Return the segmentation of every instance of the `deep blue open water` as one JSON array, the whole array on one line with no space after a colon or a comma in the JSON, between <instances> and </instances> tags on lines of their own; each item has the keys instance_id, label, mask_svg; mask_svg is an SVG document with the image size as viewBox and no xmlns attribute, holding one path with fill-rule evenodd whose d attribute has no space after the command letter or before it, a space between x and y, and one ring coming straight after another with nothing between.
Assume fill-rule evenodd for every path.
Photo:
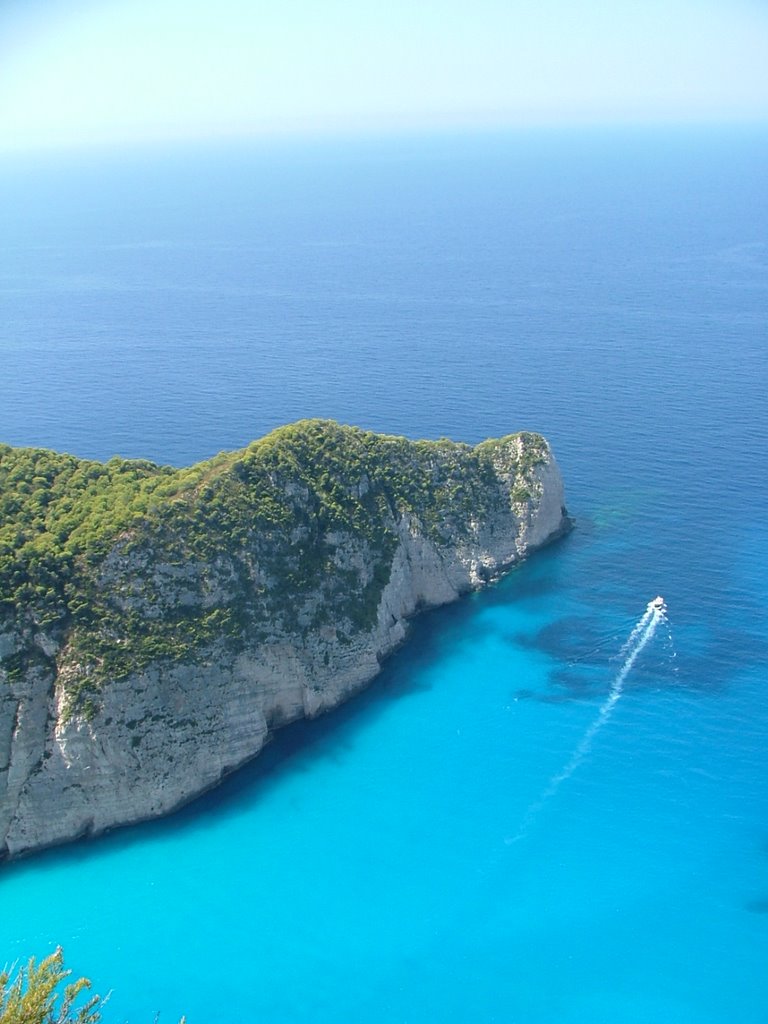
<instances>
[{"instance_id":1,"label":"deep blue open water","mask_svg":"<svg viewBox=\"0 0 768 1024\"><path fill-rule=\"evenodd\" d=\"M386 432L474 441L520 429L545 432L559 457L576 530L488 591L422 617L371 690L330 717L285 731L262 758L177 816L0 868L0 963L63 946L69 964L111 995L107 1024L174 1021L185 1011L190 1024L487 1024L764 1024L768 1017L768 411L768 132L753 129L647 130L177 148L6 160L0 171L0 440L105 458L115 453L183 464L235 447L295 417L326 416ZM628 655L621 648L655 595L665 596L669 614L638 654L613 705L605 706ZM573 772L552 788L595 723Z\"/></svg>"}]
</instances>

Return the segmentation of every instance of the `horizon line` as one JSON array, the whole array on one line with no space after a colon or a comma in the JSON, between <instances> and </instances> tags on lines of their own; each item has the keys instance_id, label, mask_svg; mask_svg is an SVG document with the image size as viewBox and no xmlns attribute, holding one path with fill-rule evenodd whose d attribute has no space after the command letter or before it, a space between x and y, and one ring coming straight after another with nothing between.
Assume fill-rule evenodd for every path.
<instances>
[{"instance_id":1,"label":"horizon line","mask_svg":"<svg viewBox=\"0 0 768 1024\"><path fill-rule=\"evenodd\" d=\"M603 131L768 129L768 112L726 117L635 117L531 118L512 120L432 120L420 123L395 123L328 125L274 125L257 128L202 128L167 132L123 133L113 136L43 139L14 143L7 139L0 141L0 155L6 157L115 151L133 147L153 149L190 145L217 145L239 144L364 142L391 141L398 139L436 139L455 136L483 136L513 134L524 132L571 133Z\"/></svg>"}]
</instances>

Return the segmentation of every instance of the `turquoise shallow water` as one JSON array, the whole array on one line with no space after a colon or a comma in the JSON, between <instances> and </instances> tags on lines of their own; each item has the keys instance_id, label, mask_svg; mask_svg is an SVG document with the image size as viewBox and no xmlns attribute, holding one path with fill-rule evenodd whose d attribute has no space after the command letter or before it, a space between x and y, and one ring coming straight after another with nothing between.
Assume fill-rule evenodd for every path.
<instances>
[{"instance_id":1,"label":"turquoise shallow water","mask_svg":"<svg viewBox=\"0 0 768 1024\"><path fill-rule=\"evenodd\" d=\"M5 212L0 437L13 443L41 443L99 457L118 451L181 463L233 445L295 415L322 414L390 431L470 440L523 427L550 435L564 471L576 531L488 591L422 617L369 692L329 717L283 732L267 755L176 816L0 868L0 961L63 945L70 965L112 994L107 1020L217 1022L475 1021L532 1024L763 1023L768 1013L768 739L765 488L768 220L762 186L768 148L761 134L719 135L534 136L184 155L134 154L121 162L4 171L5 194L18 201ZM656 593L668 599L669 619L642 651L582 762L533 815L529 813L595 722L621 667L621 646Z\"/></svg>"}]
</instances>

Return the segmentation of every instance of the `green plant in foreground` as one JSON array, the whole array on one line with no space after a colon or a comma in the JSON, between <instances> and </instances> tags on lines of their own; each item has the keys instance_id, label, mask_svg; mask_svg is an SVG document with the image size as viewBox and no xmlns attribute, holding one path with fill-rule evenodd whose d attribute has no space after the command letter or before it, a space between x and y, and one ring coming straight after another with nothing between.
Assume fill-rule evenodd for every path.
<instances>
[{"instance_id":1,"label":"green plant in foreground","mask_svg":"<svg viewBox=\"0 0 768 1024\"><path fill-rule=\"evenodd\" d=\"M83 992L91 988L89 979L83 978L69 984L64 984L72 973L64 967L63 952L60 946L56 951L37 963L32 957L26 965L19 968L14 981L8 971L0 971L0 1024L97 1024L101 1019L101 1010L106 1000L97 995L89 997L80 1008L75 1009L74 1004ZM185 1017L179 1023L185 1024Z\"/></svg>"},{"instance_id":2,"label":"green plant in foreground","mask_svg":"<svg viewBox=\"0 0 768 1024\"><path fill-rule=\"evenodd\" d=\"M64 968L62 949L58 949L38 963L31 957L28 964L19 968L16 978L11 982L9 972L0 972L0 1024L96 1024L102 1019L99 1010L104 1003L98 995L90 997L82 1007L74 1011L73 1005L82 992L90 989L90 981L84 978L60 988L72 972Z\"/></svg>"}]
</instances>

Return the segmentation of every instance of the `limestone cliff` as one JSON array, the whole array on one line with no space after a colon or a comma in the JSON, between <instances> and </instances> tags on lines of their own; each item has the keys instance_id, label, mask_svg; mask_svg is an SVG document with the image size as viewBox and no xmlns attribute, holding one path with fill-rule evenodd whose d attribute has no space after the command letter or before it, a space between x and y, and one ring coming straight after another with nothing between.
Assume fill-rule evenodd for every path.
<instances>
[{"instance_id":1,"label":"limestone cliff","mask_svg":"<svg viewBox=\"0 0 768 1024\"><path fill-rule=\"evenodd\" d=\"M539 435L518 434L476 446L385 437L323 421L306 421L277 431L245 449L182 471L128 459L98 464L38 450L0 449L0 858L170 812L257 754L275 727L329 710L366 685L405 635L407 618L420 608L442 604L486 583L567 527L560 474L548 445Z\"/></svg>"}]
</instances>

